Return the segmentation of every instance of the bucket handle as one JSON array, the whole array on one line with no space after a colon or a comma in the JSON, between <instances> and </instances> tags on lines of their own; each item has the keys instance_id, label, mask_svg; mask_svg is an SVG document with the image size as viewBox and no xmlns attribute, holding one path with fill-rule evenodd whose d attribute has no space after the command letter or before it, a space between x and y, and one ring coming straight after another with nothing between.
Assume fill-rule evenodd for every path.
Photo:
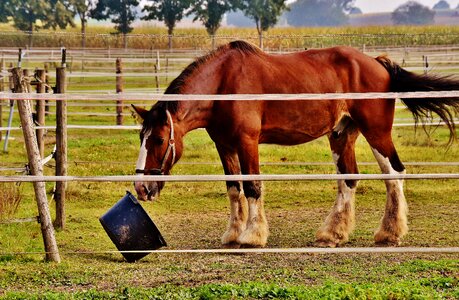
<instances>
[{"instance_id":1,"label":"bucket handle","mask_svg":"<svg viewBox=\"0 0 459 300\"><path fill-rule=\"evenodd\" d=\"M135 196L131 193L128 191L126 191L126 194L129 198L134 204L139 205L139 203Z\"/></svg>"}]
</instances>

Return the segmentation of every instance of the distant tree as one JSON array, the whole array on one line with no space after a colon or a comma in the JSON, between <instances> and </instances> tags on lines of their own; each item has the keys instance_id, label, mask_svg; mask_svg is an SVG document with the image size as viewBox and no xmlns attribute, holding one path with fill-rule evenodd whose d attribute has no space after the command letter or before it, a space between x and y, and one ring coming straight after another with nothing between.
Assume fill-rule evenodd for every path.
<instances>
[{"instance_id":1,"label":"distant tree","mask_svg":"<svg viewBox=\"0 0 459 300\"><path fill-rule=\"evenodd\" d=\"M278 21L281 14L284 10L288 10L286 4L287 0L243 0L243 11L245 15L255 21L256 26L259 37L259 45L261 49L263 46L263 32L274 26Z\"/></svg>"},{"instance_id":2,"label":"distant tree","mask_svg":"<svg viewBox=\"0 0 459 300\"><path fill-rule=\"evenodd\" d=\"M7 5L5 4L8 4L4 1L0 1L0 23L4 23L8 22L8 17L12 16L11 15L10 11Z\"/></svg>"},{"instance_id":3,"label":"distant tree","mask_svg":"<svg viewBox=\"0 0 459 300\"><path fill-rule=\"evenodd\" d=\"M352 7L349 11L349 13L350 15L361 14L363 13L361 9L357 7Z\"/></svg>"},{"instance_id":4,"label":"distant tree","mask_svg":"<svg viewBox=\"0 0 459 300\"><path fill-rule=\"evenodd\" d=\"M147 5L143 8L142 12L146 12L146 15L141 19L146 20L155 20L164 21L164 22L168 29L169 41L169 48L172 48L172 35L175 27L178 22L184 18L186 11L190 6L192 0L146 0L152 4Z\"/></svg>"},{"instance_id":5,"label":"distant tree","mask_svg":"<svg viewBox=\"0 0 459 300\"><path fill-rule=\"evenodd\" d=\"M57 27L64 29L69 25L74 26L72 13L68 11L68 2L64 0L2 0L2 4L4 8L0 14L2 19L11 18L13 22L13 26L18 29L29 33L29 46L32 46L32 33L42 28L51 28L56 29Z\"/></svg>"},{"instance_id":6,"label":"distant tree","mask_svg":"<svg viewBox=\"0 0 459 300\"><path fill-rule=\"evenodd\" d=\"M433 7L434 10L439 10L450 9L450 5L447 1L443 0L440 0L440 1L436 3Z\"/></svg>"},{"instance_id":7,"label":"distant tree","mask_svg":"<svg viewBox=\"0 0 459 300\"><path fill-rule=\"evenodd\" d=\"M70 9L71 5L70 0L48 0L52 8L52 12L49 17L45 22L45 28L49 28L58 29L56 28L64 29L69 25L73 27L75 26L74 21L75 13Z\"/></svg>"},{"instance_id":8,"label":"distant tree","mask_svg":"<svg viewBox=\"0 0 459 300\"><path fill-rule=\"evenodd\" d=\"M427 7L422 5L417 2L413 1L409 1L404 4L400 6L395 10L392 13L391 17L394 23L398 25L413 25L432 24L434 21L435 12Z\"/></svg>"},{"instance_id":9,"label":"distant tree","mask_svg":"<svg viewBox=\"0 0 459 300\"><path fill-rule=\"evenodd\" d=\"M69 5L73 12L73 13L79 17L81 26L81 31L82 37L81 44L82 48L85 48L86 40L86 31L88 20L91 16L91 9L95 8L94 0L67 0L69 1Z\"/></svg>"},{"instance_id":10,"label":"distant tree","mask_svg":"<svg viewBox=\"0 0 459 300\"><path fill-rule=\"evenodd\" d=\"M141 19L146 20L155 20L164 21L164 22L168 29L168 34L172 35L175 27L178 22L181 21L186 14L186 10L190 7L191 1L181 0L146 0L152 4L145 6L142 11L148 13Z\"/></svg>"},{"instance_id":11,"label":"distant tree","mask_svg":"<svg viewBox=\"0 0 459 300\"><path fill-rule=\"evenodd\" d=\"M354 0L299 0L291 4L290 11L286 14L288 23L293 26L335 26L344 25L348 23L349 18L346 12L350 12L353 7Z\"/></svg>"},{"instance_id":12,"label":"distant tree","mask_svg":"<svg viewBox=\"0 0 459 300\"><path fill-rule=\"evenodd\" d=\"M123 34L124 43L124 47L127 48L127 34L133 30L132 23L136 18L136 9L139 4L139 0L99 0L94 8L90 11L92 18L99 20L103 20L110 19L112 23L116 24L115 28L117 32Z\"/></svg>"},{"instance_id":13,"label":"distant tree","mask_svg":"<svg viewBox=\"0 0 459 300\"><path fill-rule=\"evenodd\" d=\"M209 35L214 35L220 27L224 16L227 12L236 10L236 9L241 7L242 2L238 0L197 0L199 1L194 1L188 14L189 15L193 14L195 16L193 21L200 20L205 27Z\"/></svg>"}]
</instances>

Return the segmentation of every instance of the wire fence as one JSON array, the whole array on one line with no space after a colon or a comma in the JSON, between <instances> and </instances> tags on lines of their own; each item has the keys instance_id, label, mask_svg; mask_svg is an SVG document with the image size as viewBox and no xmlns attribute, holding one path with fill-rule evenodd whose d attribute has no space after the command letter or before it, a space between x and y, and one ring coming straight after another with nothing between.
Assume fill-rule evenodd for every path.
<instances>
[{"instance_id":1,"label":"wire fence","mask_svg":"<svg viewBox=\"0 0 459 300\"><path fill-rule=\"evenodd\" d=\"M102 251L98 250L92 251L60 251L61 254L74 255L114 254L122 253L125 254L137 254L141 253L146 254L206 254L440 254L459 253L459 247L357 247L353 248L349 247L337 248L318 248L251 248L229 249L167 249L126 251L108 250ZM26 251L22 252L0 252L0 255L43 255L48 252L32 251Z\"/></svg>"}]
</instances>

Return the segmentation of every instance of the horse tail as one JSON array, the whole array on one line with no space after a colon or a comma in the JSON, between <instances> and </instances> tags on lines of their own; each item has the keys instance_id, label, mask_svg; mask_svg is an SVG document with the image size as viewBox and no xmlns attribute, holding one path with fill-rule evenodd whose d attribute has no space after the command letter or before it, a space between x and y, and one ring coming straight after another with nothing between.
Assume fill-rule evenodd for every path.
<instances>
[{"instance_id":1,"label":"horse tail","mask_svg":"<svg viewBox=\"0 0 459 300\"><path fill-rule=\"evenodd\" d=\"M391 78L390 87L391 92L405 92L428 91L446 91L459 90L459 79L452 76L444 76L428 74L415 74L404 69L384 56L380 56L375 59L385 67ZM413 114L416 124L420 121L424 125L432 112L438 115L443 121L450 131L450 138L448 144L450 144L456 137L455 123L454 116L459 114L459 97L433 98L421 98L410 98L401 100Z\"/></svg>"}]
</instances>

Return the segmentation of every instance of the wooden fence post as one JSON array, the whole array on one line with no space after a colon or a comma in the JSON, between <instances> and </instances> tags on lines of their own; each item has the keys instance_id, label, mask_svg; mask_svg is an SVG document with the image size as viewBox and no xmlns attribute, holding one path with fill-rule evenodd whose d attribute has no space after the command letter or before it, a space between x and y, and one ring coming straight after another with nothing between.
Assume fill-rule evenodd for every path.
<instances>
[{"instance_id":1,"label":"wooden fence post","mask_svg":"<svg viewBox=\"0 0 459 300\"><path fill-rule=\"evenodd\" d=\"M60 262L60 256L55 238L53 225L51 220L46 193L45 184L44 182L33 182L39 214L46 255L46 260L57 262ZM31 116L30 102L26 100L18 100L17 103L26 147L31 175L39 176L43 176L43 167L40 162L41 160L35 134L33 128L33 122ZM24 92L23 79L20 67L12 69L15 88L15 93L20 93Z\"/></svg>"},{"instance_id":2,"label":"wooden fence post","mask_svg":"<svg viewBox=\"0 0 459 300\"><path fill-rule=\"evenodd\" d=\"M32 90L30 82L30 73L28 69L24 69L23 71L23 75L24 77L23 81L25 85L25 90L24 92L30 93Z\"/></svg>"},{"instance_id":3,"label":"wooden fence post","mask_svg":"<svg viewBox=\"0 0 459 300\"><path fill-rule=\"evenodd\" d=\"M157 50L156 53L156 65L158 66L158 70L161 70L160 63L160 57L159 50Z\"/></svg>"},{"instance_id":4,"label":"wooden fence post","mask_svg":"<svg viewBox=\"0 0 459 300\"><path fill-rule=\"evenodd\" d=\"M168 49L170 53L172 50L173 43L172 38L173 37L172 34L169 34L168 37Z\"/></svg>"},{"instance_id":5,"label":"wooden fence post","mask_svg":"<svg viewBox=\"0 0 459 300\"><path fill-rule=\"evenodd\" d=\"M3 106L3 100L0 100L0 127L3 127L3 123L2 119L3 115L2 116ZM2 51L2 58L0 64L0 72L3 72L5 69L4 53ZM4 76L2 75L0 75L0 92L3 92L4 90ZM0 143L2 140L2 131L0 131Z\"/></svg>"},{"instance_id":6,"label":"wooden fence post","mask_svg":"<svg viewBox=\"0 0 459 300\"><path fill-rule=\"evenodd\" d=\"M45 100L37 100L36 103L37 123L41 126L45 126ZM37 93L41 93L41 94L45 93L45 85L46 87L45 80L46 82L45 71L42 69L37 69L36 71L37 77L39 81L38 81L36 89L37 89ZM44 137L45 129L37 129L36 132L37 136L37 140L40 152L41 157L44 158Z\"/></svg>"},{"instance_id":7,"label":"wooden fence post","mask_svg":"<svg viewBox=\"0 0 459 300\"><path fill-rule=\"evenodd\" d=\"M169 63L169 59L170 58L166 57L166 61L165 65L166 63L165 70L165 80L167 86L168 83L168 77Z\"/></svg>"},{"instance_id":8,"label":"wooden fence post","mask_svg":"<svg viewBox=\"0 0 459 300\"><path fill-rule=\"evenodd\" d=\"M9 103L9 113L7 127L11 127L14 110L14 100L10 100ZM5 139L4 143L3 152L5 152L6 154L8 147L8 143L10 132L8 129L5 135ZM13 91L14 89L13 78L11 72L9 75L9 90ZM13 63L11 62L9 66L9 71L13 72L12 71L13 67Z\"/></svg>"},{"instance_id":9,"label":"wooden fence post","mask_svg":"<svg viewBox=\"0 0 459 300\"><path fill-rule=\"evenodd\" d=\"M56 176L67 176L67 106L66 100L58 100L56 103ZM65 228L65 223L66 219L65 214L65 192L66 186L65 182L56 182L55 200L56 202L56 215L55 224L56 228L63 229ZM66 84L65 49L63 49L62 67L56 68L56 94L64 94L66 89Z\"/></svg>"},{"instance_id":10,"label":"wooden fence post","mask_svg":"<svg viewBox=\"0 0 459 300\"><path fill-rule=\"evenodd\" d=\"M117 58L116 61L116 92L117 94L122 93L124 89L123 84L123 79L122 75L123 71L122 70L122 62L121 58ZM116 124L118 125L122 125L123 123L123 114L122 116L123 110L123 100L117 100L116 113Z\"/></svg>"},{"instance_id":11,"label":"wooden fence post","mask_svg":"<svg viewBox=\"0 0 459 300\"><path fill-rule=\"evenodd\" d=\"M49 64L45 62L44 64L45 82L45 93L48 93L49 91ZM45 100L45 115L48 115L49 113L49 101L47 100Z\"/></svg>"},{"instance_id":12,"label":"wooden fence post","mask_svg":"<svg viewBox=\"0 0 459 300\"><path fill-rule=\"evenodd\" d=\"M155 80L157 92L159 91L160 84L159 83L158 68L158 67L155 63L154 67L155 73Z\"/></svg>"}]
</instances>

